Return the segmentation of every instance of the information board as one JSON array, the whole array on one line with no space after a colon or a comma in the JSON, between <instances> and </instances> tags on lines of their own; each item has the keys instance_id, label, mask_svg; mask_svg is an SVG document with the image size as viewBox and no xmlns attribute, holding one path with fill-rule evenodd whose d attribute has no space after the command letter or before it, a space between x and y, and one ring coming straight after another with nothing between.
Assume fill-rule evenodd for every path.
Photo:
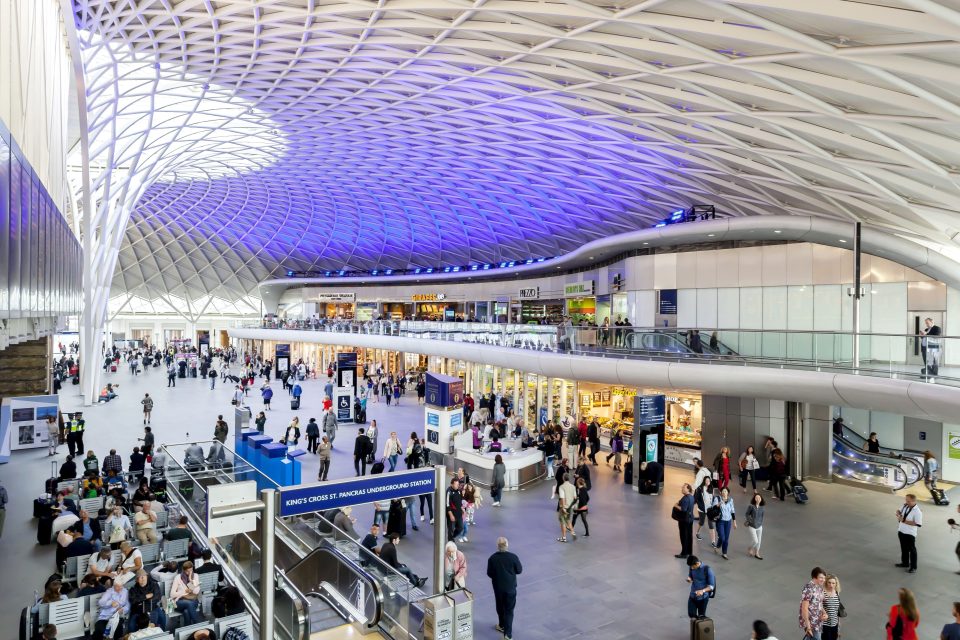
<instances>
[{"instance_id":1,"label":"information board","mask_svg":"<svg viewBox=\"0 0 960 640\"><path fill-rule=\"evenodd\" d=\"M665 395L644 395L635 397L635 405L634 409L636 422L637 426L651 426L665 423Z\"/></svg>"}]
</instances>

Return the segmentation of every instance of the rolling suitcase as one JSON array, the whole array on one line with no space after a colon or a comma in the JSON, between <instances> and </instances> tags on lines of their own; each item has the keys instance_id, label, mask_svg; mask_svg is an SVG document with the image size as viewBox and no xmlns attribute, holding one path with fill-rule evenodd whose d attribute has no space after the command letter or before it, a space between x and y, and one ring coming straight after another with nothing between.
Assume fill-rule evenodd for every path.
<instances>
[{"instance_id":1,"label":"rolling suitcase","mask_svg":"<svg viewBox=\"0 0 960 640\"><path fill-rule=\"evenodd\" d=\"M623 474L624 480L625 485L633 485L633 466L632 461L628 460L623 468L624 470Z\"/></svg>"},{"instance_id":2,"label":"rolling suitcase","mask_svg":"<svg viewBox=\"0 0 960 640\"><path fill-rule=\"evenodd\" d=\"M691 640L714 640L715 636L714 629L714 623L712 619L704 617L704 618L691 619Z\"/></svg>"},{"instance_id":3,"label":"rolling suitcase","mask_svg":"<svg viewBox=\"0 0 960 640\"><path fill-rule=\"evenodd\" d=\"M298 410L300 407L300 397L296 397L291 400L291 409L294 410Z\"/></svg>"},{"instance_id":4,"label":"rolling suitcase","mask_svg":"<svg viewBox=\"0 0 960 640\"><path fill-rule=\"evenodd\" d=\"M379 460L373 464L370 471L371 475L375 475L383 473L385 466L383 460Z\"/></svg>"},{"instance_id":5,"label":"rolling suitcase","mask_svg":"<svg viewBox=\"0 0 960 640\"><path fill-rule=\"evenodd\" d=\"M113 373L117 372L117 366L114 364L110 366L110 372Z\"/></svg>"},{"instance_id":6,"label":"rolling suitcase","mask_svg":"<svg viewBox=\"0 0 960 640\"><path fill-rule=\"evenodd\" d=\"M53 523L56 516L52 514L50 515L43 515L38 520L37 539L37 543L41 545L47 545L51 543Z\"/></svg>"},{"instance_id":7,"label":"rolling suitcase","mask_svg":"<svg viewBox=\"0 0 960 640\"><path fill-rule=\"evenodd\" d=\"M944 490L937 488L930 488L930 493L935 505L940 506L946 506L950 504L949 498L945 494Z\"/></svg>"},{"instance_id":8,"label":"rolling suitcase","mask_svg":"<svg viewBox=\"0 0 960 640\"><path fill-rule=\"evenodd\" d=\"M791 481L791 491L797 504L806 504L808 500L808 495L805 486L799 481L795 479Z\"/></svg>"}]
</instances>

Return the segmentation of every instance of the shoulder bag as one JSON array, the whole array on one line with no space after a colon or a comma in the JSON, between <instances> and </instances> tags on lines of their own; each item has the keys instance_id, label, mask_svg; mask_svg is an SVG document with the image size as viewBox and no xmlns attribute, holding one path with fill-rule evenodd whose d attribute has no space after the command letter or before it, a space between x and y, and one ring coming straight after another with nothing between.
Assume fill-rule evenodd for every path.
<instances>
[{"instance_id":1,"label":"shoulder bag","mask_svg":"<svg viewBox=\"0 0 960 640\"><path fill-rule=\"evenodd\" d=\"M844 606L838 595L838 605L837 616L840 618L844 618L848 615L846 610Z\"/></svg>"}]
</instances>

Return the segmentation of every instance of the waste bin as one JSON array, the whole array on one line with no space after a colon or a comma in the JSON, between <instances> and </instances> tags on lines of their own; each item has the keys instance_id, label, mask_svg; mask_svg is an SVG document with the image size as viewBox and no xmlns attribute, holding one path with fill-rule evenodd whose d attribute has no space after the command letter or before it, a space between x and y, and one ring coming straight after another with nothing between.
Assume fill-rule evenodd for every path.
<instances>
[{"instance_id":1,"label":"waste bin","mask_svg":"<svg viewBox=\"0 0 960 640\"><path fill-rule=\"evenodd\" d=\"M423 640L455 640L454 635L455 610L456 604L454 599L442 594L424 600Z\"/></svg>"}]
</instances>

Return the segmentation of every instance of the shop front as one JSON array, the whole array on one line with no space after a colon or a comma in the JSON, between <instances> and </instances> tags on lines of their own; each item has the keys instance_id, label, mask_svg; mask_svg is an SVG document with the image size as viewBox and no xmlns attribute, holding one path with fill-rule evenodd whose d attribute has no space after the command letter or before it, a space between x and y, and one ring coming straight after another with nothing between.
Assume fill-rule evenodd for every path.
<instances>
[{"instance_id":1,"label":"shop front","mask_svg":"<svg viewBox=\"0 0 960 640\"><path fill-rule=\"evenodd\" d=\"M312 299L304 301L308 303L312 302L316 303L317 313L320 317L324 317L329 319L350 320L354 319L356 314L356 294L352 292L327 292L312 296Z\"/></svg>"},{"instance_id":2,"label":"shop front","mask_svg":"<svg viewBox=\"0 0 960 640\"><path fill-rule=\"evenodd\" d=\"M540 324L545 322L549 324L560 324L565 311L565 299L540 299L540 287L520 288L518 298L518 304L514 305L514 321L523 324Z\"/></svg>"},{"instance_id":3,"label":"shop front","mask_svg":"<svg viewBox=\"0 0 960 640\"><path fill-rule=\"evenodd\" d=\"M581 382L577 386L579 416L596 417L601 428L600 435L602 444L606 447L614 431L621 430L626 441L632 438L634 423L634 398L639 395L665 395L665 461L679 464L688 464L701 455L702 429L702 400L700 394L684 393L647 388L612 386Z\"/></svg>"},{"instance_id":4,"label":"shop front","mask_svg":"<svg viewBox=\"0 0 960 640\"><path fill-rule=\"evenodd\" d=\"M412 317L413 313L413 304L400 302L382 302L380 305L382 318L393 321L400 321Z\"/></svg>"},{"instance_id":5,"label":"shop front","mask_svg":"<svg viewBox=\"0 0 960 640\"><path fill-rule=\"evenodd\" d=\"M425 293L413 295L414 311L416 320L453 321L458 317L462 319L464 314L464 303L448 300L446 293Z\"/></svg>"},{"instance_id":6,"label":"shop front","mask_svg":"<svg viewBox=\"0 0 960 640\"><path fill-rule=\"evenodd\" d=\"M594 280L584 280L564 285L564 297L566 304L566 313L571 319L574 325L587 324L597 324L597 299L594 293Z\"/></svg>"}]
</instances>

